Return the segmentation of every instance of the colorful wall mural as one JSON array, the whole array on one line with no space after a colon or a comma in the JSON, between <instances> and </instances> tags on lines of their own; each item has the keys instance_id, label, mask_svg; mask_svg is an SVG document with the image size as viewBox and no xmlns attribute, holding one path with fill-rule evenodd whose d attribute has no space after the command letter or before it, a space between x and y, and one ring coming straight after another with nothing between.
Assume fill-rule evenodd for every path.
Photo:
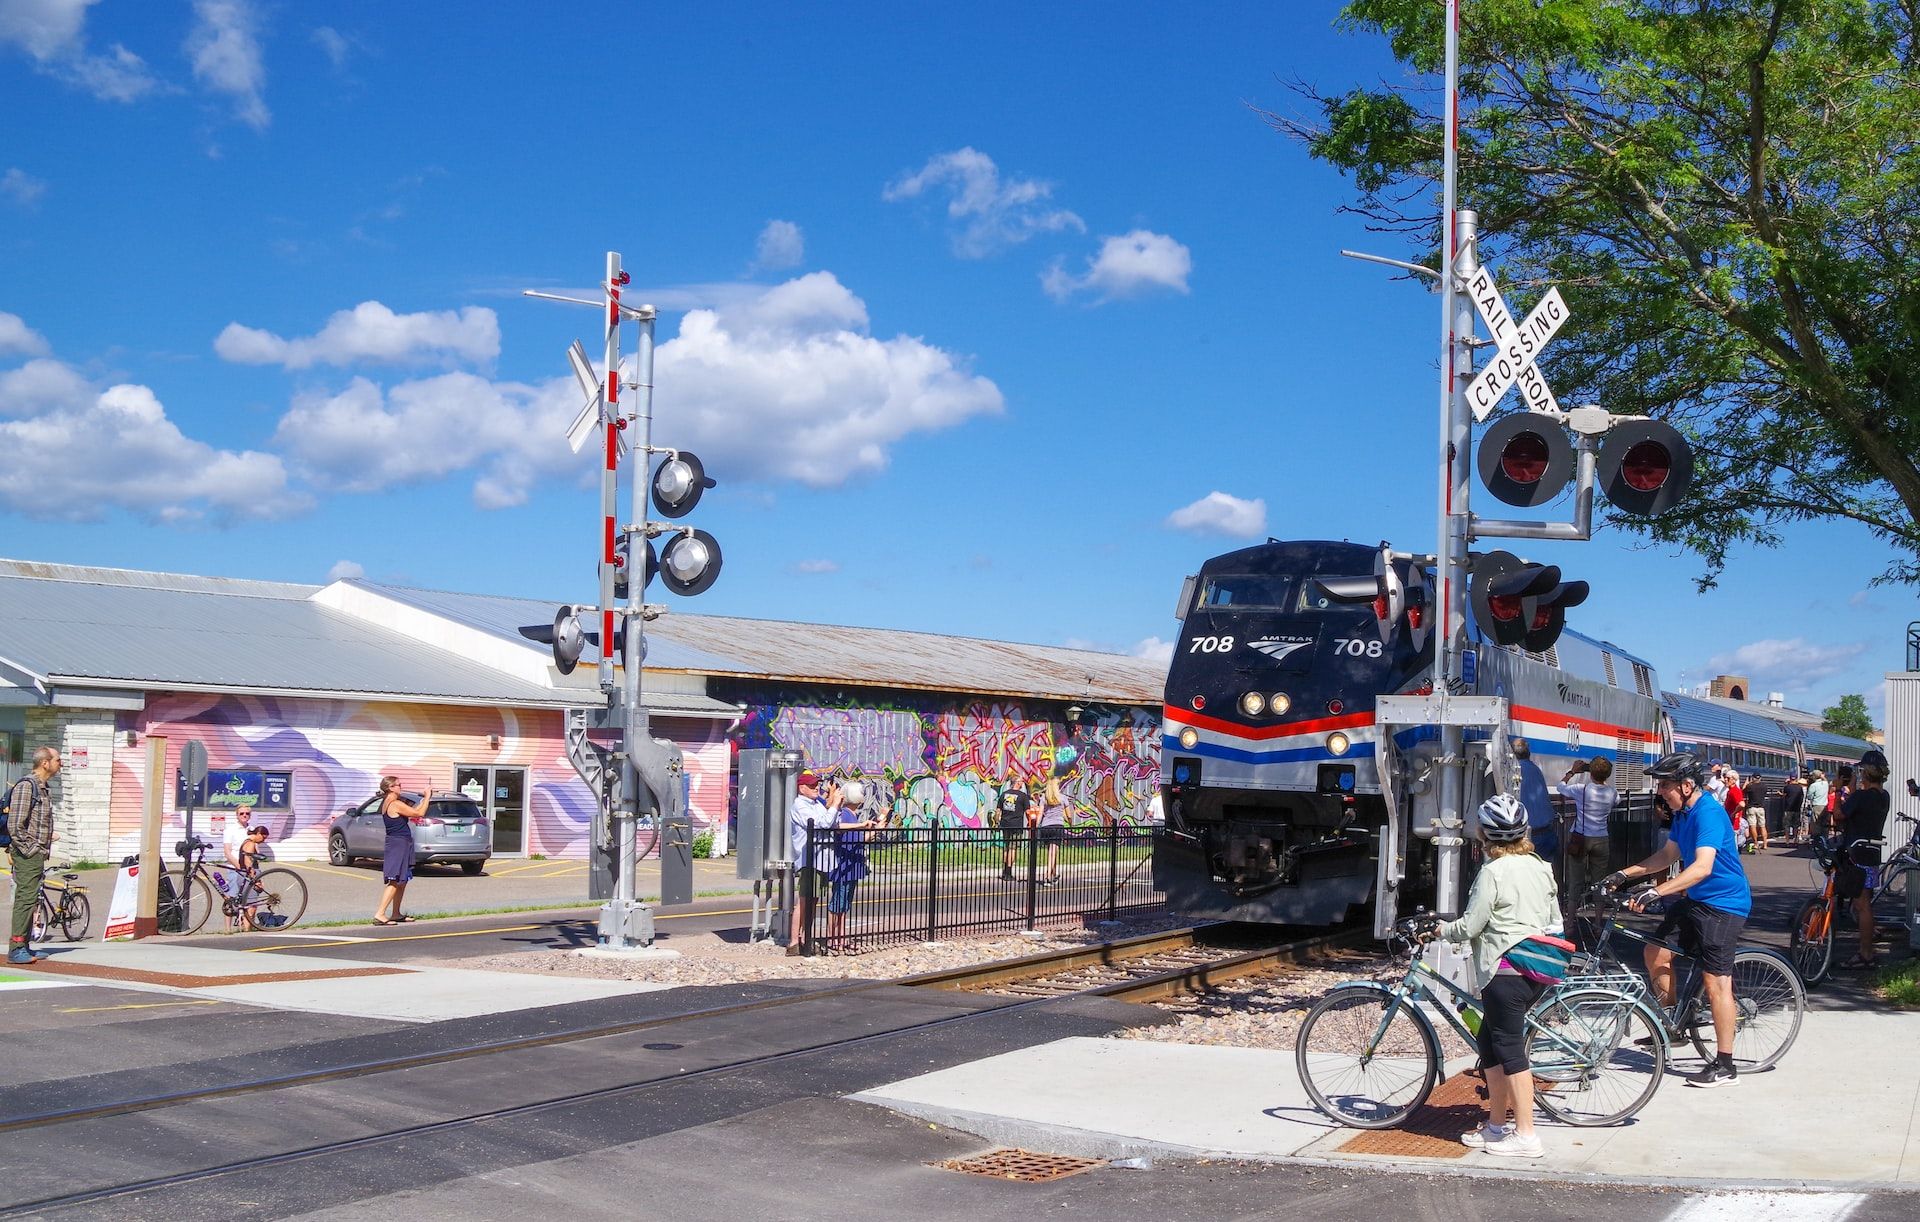
<instances>
[{"instance_id":1,"label":"colorful wall mural","mask_svg":"<svg viewBox=\"0 0 1920 1222\"><path fill-rule=\"evenodd\" d=\"M108 853L116 857L137 851L147 777L145 735L168 736L166 787L172 794L182 748L190 739L204 742L213 769L258 769L290 774L291 803L288 809L257 811L256 819L267 824L276 855L289 860L325 858L327 833L334 815L371 797L382 774L396 774L409 786L451 791L459 766L519 767L528 770L523 851L559 858L585 858L594 799L565 758L559 712L313 699L174 694L152 696L143 712L118 715ZM654 731L682 745L685 755L696 831L727 815L730 754L723 723L698 719L655 718ZM183 821L171 802L162 844L169 848L183 833ZM197 815L196 835L217 841L217 815Z\"/></svg>"},{"instance_id":2,"label":"colorful wall mural","mask_svg":"<svg viewBox=\"0 0 1920 1222\"><path fill-rule=\"evenodd\" d=\"M817 688L777 689L712 681L713 695L747 706L738 731L741 747L799 750L811 768L863 780L870 792L869 810L884 810L897 825L987 826L996 797L1009 784L1042 781L1051 773L1058 748L1072 744L1078 759L1061 779L1072 825L1144 823L1159 782L1159 726L1157 712L1138 707L1090 706L1073 728L1060 719L1050 702L954 697L915 693L835 692Z\"/></svg>"}]
</instances>

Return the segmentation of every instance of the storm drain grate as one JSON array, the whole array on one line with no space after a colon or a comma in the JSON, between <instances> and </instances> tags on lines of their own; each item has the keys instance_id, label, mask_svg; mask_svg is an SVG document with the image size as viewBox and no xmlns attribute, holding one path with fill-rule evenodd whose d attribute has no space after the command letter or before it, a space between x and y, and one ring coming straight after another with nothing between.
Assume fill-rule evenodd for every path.
<instances>
[{"instance_id":1,"label":"storm drain grate","mask_svg":"<svg viewBox=\"0 0 1920 1222\"><path fill-rule=\"evenodd\" d=\"M1000 1149L969 1158L942 1161L936 1165L947 1169L995 1178L1026 1182L1045 1182L1073 1175L1103 1165L1104 1160L1100 1160L1031 1152L1019 1149Z\"/></svg>"},{"instance_id":2,"label":"storm drain grate","mask_svg":"<svg viewBox=\"0 0 1920 1222\"><path fill-rule=\"evenodd\" d=\"M1479 1077L1462 1072L1438 1084L1424 1104L1398 1129L1360 1131L1339 1146L1341 1153L1452 1159L1463 1157L1471 1151L1459 1142L1459 1135L1479 1125L1485 1115L1481 1103L1484 1087Z\"/></svg>"}]
</instances>

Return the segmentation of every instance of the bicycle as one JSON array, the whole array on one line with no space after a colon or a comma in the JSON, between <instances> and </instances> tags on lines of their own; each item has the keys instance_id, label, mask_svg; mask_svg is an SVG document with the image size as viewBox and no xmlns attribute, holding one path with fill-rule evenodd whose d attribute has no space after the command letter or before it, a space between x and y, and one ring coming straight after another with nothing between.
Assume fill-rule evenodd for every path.
<instances>
[{"instance_id":1,"label":"bicycle","mask_svg":"<svg viewBox=\"0 0 1920 1222\"><path fill-rule=\"evenodd\" d=\"M1393 1128L1425 1102L1446 1067L1432 1015L1437 1013L1468 1047L1475 1045L1482 1012L1479 1000L1413 954L1398 983L1352 982L1336 986L1309 1009L1296 1040L1296 1069L1314 1105L1331 1119L1353 1128ZM1526 1018L1528 1054L1536 1084L1535 1102L1549 1117L1582 1127L1619 1123L1637 1113L1657 1091L1668 1063L1666 1028L1643 998L1609 989L1565 982L1548 989ZM1417 931L1431 919L1416 916L1400 922L1388 945L1417 946Z\"/></svg>"},{"instance_id":2,"label":"bicycle","mask_svg":"<svg viewBox=\"0 0 1920 1222\"><path fill-rule=\"evenodd\" d=\"M85 938L91 922L91 910L86 887L79 883L80 873L60 872L57 876L43 875L32 918L31 937L36 942L43 942L52 928L57 924L68 942L76 942Z\"/></svg>"},{"instance_id":3,"label":"bicycle","mask_svg":"<svg viewBox=\"0 0 1920 1222\"><path fill-rule=\"evenodd\" d=\"M1632 911L1625 899L1596 886L1575 915L1602 920L1598 934L1588 940L1593 949L1574 957L1567 981L1583 980L1622 990L1637 990L1662 1016L1671 1039L1685 1035L1703 1059L1710 1060L1717 1054L1717 1038L1704 988L1705 974L1696 961L1675 943L1622 924L1621 914ZM1737 1070L1754 1073L1772 1067L1796 1040L1806 1006L1805 990L1798 973L1787 956L1769 948L1745 945L1735 950L1732 975L1736 1020L1733 1055ZM1676 975L1674 1004L1670 1008L1661 1003L1640 971L1623 963L1612 949L1615 934L1637 943L1663 947L1674 954Z\"/></svg>"},{"instance_id":4,"label":"bicycle","mask_svg":"<svg viewBox=\"0 0 1920 1222\"><path fill-rule=\"evenodd\" d=\"M1807 986L1813 986L1825 978L1832 968L1834 931L1837 917L1846 910L1837 899L1835 874L1838 861L1838 838L1818 835L1811 841L1815 859L1825 878L1821 894L1807 901L1797 913L1791 926L1790 945L1792 961ZM1877 903L1891 888L1894 881L1920 870L1920 838L1912 838L1880 866L1869 867L1869 903ZM1904 814L1895 814L1896 820L1920 827L1920 820ZM1884 850L1884 840L1860 841ZM1902 886L1914 885L1909 879Z\"/></svg>"},{"instance_id":5,"label":"bicycle","mask_svg":"<svg viewBox=\"0 0 1920 1222\"><path fill-rule=\"evenodd\" d=\"M161 889L158 916L161 929L190 935L199 931L216 907L235 925L237 931L282 929L292 925L303 915L308 901L308 886L296 872L280 866L259 871L250 878L230 865L208 866L204 860L212 844L198 838L176 844L176 852L188 861L181 872L185 882Z\"/></svg>"}]
</instances>

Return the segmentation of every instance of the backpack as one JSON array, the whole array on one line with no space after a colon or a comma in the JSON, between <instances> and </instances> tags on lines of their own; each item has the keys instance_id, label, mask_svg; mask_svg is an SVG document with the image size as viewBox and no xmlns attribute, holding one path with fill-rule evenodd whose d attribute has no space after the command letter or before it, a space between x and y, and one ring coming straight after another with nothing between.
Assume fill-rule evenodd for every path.
<instances>
[{"instance_id":1,"label":"backpack","mask_svg":"<svg viewBox=\"0 0 1920 1222\"><path fill-rule=\"evenodd\" d=\"M11 806L11 796L19 782L8 785L0 799L0 848L10 848L12 843L10 830ZM29 785L29 810L39 802L39 784L30 776L21 778Z\"/></svg>"}]
</instances>

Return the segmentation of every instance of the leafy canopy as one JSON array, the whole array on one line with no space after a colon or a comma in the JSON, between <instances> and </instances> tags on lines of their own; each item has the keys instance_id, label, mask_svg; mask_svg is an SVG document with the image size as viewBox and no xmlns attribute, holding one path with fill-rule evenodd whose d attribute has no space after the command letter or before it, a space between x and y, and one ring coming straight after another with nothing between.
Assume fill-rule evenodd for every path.
<instances>
[{"instance_id":1,"label":"leafy canopy","mask_svg":"<svg viewBox=\"0 0 1920 1222\"><path fill-rule=\"evenodd\" d=\"M1864 696L1858 694L1849 694L1842 697L1838 704L1824 709L1822 727L1825 731L1857 738L1864 739L1873 729Z\"/></svg>"},{"instance_id":2,"label":"leafy canopy","mask_svg":"<svg viewBox=\"0 0 1920 1222\"><path fill-rule=\"evenodd\" d=\"M1460 202L1480 212L1482 255L1524 309L1548 283L1561 285L1573 317L1540 361L1562 403L1597 402L1617 414L1664 417L1696 442L1696 491L1656 521L1612 520L1700 553L1710 586L1736 541L1777 545L1783 525L1811 519L1853 520L1890 545L1882 581L1920 582L1920 157L1920 69L1915 50L1916 0L1463 0L1461 18ZM1444 8L1433 0L1352 0L1340 20L1347 29L1381 35L1414 74L1406 83L1328 95L1296 83L1319 118L1266 117L1356 182L1356 211L1376 230L1406 234L1437 266Z\"/></svg>"}]
</instances>

